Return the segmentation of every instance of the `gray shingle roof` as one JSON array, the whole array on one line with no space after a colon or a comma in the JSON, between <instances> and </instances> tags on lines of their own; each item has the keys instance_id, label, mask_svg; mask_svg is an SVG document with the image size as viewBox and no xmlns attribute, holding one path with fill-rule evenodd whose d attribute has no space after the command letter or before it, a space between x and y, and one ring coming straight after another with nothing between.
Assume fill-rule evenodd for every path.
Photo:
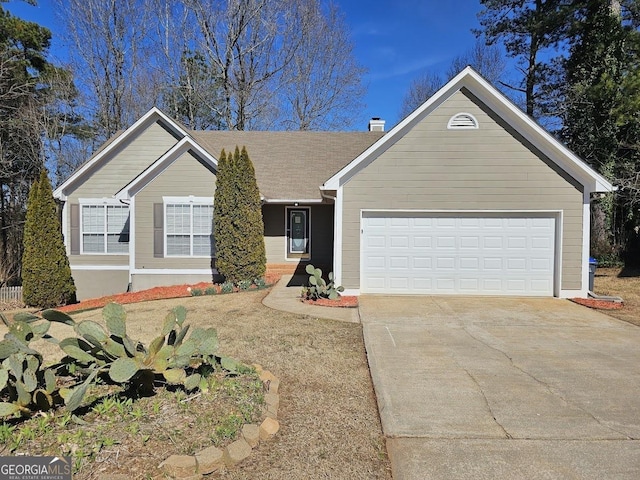
<instances>
[{"instance_id":1,"label":"gray shingle roof","mask_svg":"<svg viewBox=\"0 0 640 480\"><path fill-rule=\"evenodd\" d=\"M321 199L319 187L328 179L384 135L384 132L311 132L289 131L190 131L191 137L217 159L222 149L233 152L236 146L245 146L255 168L259 191L267 200L282 199L300 200L305 199Z\"/></svg>"}]
</instances>

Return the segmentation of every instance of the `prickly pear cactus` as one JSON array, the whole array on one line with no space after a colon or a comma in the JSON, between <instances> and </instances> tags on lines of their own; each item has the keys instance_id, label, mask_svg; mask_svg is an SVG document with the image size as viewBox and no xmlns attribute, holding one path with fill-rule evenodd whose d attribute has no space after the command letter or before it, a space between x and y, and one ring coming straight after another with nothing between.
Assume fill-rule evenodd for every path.
<instances>
[{"instance_id":1,"label":"prickly pear cactus","mask_svg":"<svg viewBox=\"0 0 640 480\"><path fill-rule=\"evenodd\" d=\"M345 291L343 287L335 285L333 272L328 273L329 284L322 277L322 270L310 264L307 265L305 270L309 275L308 286L303 288L302 294L304 298L315 300L322 298L327 298L333 300L339 299L339 292Z\"/></svg>"},{"instance_id":2,"label":"prickly pear cactus","mask_svg":"<svg viewBox=\"0 0 640 480\"><path fill-rule=\"evenodd\" d=\"M30 314L17 315L12 324L2 317L10 330L0 342L0 418L21 414L30 414L36 410L45 410L63 402L68 410L73 411L80 407L91 386L99 376L141 392L151 392L157 380L176 385L182 385L186 390L207 389L207 381L200 368L209 365L209 372L219 367L237 373L239 363L217 355L218 339L215 328L194 328L189 336L190 325L185 324L187 310L181 306L172 309L165 318L161 332L148 347L128 336L126 326L126 312L122 306L113 303L105 306L102 312L106 327L91 320L77 322L64 313L53 310L45 310L40 317ZM62 363L44 369L42 356L30 347L28 343L41 338L57 343L66 356ZM74 387L57 389L55 372L58 367L65 367L69 371L80 372L80 380ZM75 335L59 341L47 335L51 322L63 323L72 328Z\"/></svg>"}]
</instances>

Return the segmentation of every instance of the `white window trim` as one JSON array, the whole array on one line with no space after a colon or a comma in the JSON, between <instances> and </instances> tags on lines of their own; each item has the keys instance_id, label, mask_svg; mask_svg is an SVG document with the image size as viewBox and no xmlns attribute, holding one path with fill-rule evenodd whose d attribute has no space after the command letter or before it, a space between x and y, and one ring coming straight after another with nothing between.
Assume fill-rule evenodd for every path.
<instances>
[{"instance_id":1,"label":"white window trim","mask_svg":"<svg viewBox=\"0 0 640 480\"><path fill-rule=\"evenodd\" d=\"M311 255L312 251L311 247L312 237L311 233L312 229L311 216L312 218L312 210L311 206L303 205L305 206L285 206L285 239L284 252L286 261L298 261L310 262L312 259ZM307 216L308 242L308 255L303 257L297 256L289 256L289 251L290 233L288 228L289 226L289 216L291 210L304 210L308 211Z\"/></svg>"},{"instance_id":2,"label":"white window trim","mask_svg":"<svg viewBox=\"0 0 640 480\"><path fill-rule=\"evenodd\" d=\"M130 206L116 199L112 198L103 197L101 198L79 198L78 203L80 207L79 217L80 239L80 255L118 256L125 256L129 254L129 249L125 252L107 252L107 238L110 233L106 231L107 225L106 215L107 211L105 208L105 221L104 242L104 251L100 252L84 252L84 245L83 212L83 206L102 206L107 207L111 206L124 207L128 209L130 221L130 231L131 229L131 210ZM131 245L131 230L129 233L129 241L126 245Z\"/></svg>"},{"instance_id":3,"label":"white window trim","mask_svg":"<svg viewBox=\"0 0 640 480\"><path fill-rule=\"evenodd\" d=\"M448 121L447 128L453 130L462 130L479 129L479 122L473 114L466 112L459 112L452 116ZM463 116L468 117L472 120L473 125L456 125L455 123L458 119L458 118Z\"/></svg>"},{"instance_id":4,"label":"white window trim","mask_svg":"<svg viewBox=\"0 0 640 480\"><path fill-rule=\"evenodd\" d=\"M163 252L164 258L210 258L210 255L203 256L199 255L193 255L193 221L190 222L190 255L167 255L167 235L167 206L169 205L180 204L182 205L187 204L191 206L190 211L191 219L193 219L193 205L200 205L213 206L214 202L212 197L207 197L185 196L181 197L177 196L163 196L163 236L164 250Z\"/></svg>"}]
</instances>

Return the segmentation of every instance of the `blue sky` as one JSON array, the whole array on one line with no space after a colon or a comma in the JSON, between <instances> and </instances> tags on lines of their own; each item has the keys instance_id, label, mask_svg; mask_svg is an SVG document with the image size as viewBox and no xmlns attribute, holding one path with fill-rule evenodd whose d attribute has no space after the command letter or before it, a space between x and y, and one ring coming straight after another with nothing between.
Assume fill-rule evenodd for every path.
<instances>
[{"instance_id":1,"label":"blue sky","mask_svg":"<svg viewBox=\"0 0 640 480\"><path fill-rule=\"evenodd\" d=\"M335 0L343 10L355 45L355 55L368 72L364 79L368 92L365 99L366 106L356 124L356 129L366 128L370 117L380 117L387 121L387 129L399 121L398 115L403 97L412 79L429 69L444 75L453 58L468 51L476 41L471 29L478 27L477 14L481 8L479 0ZM12 0L2 5L15 15L44 25L51 29L54 37L52 54L59 57L63 56L59 49L63 42L56 24L51 0L39 0L36 8L18 0Z\"/></svg>"}]
</instances>

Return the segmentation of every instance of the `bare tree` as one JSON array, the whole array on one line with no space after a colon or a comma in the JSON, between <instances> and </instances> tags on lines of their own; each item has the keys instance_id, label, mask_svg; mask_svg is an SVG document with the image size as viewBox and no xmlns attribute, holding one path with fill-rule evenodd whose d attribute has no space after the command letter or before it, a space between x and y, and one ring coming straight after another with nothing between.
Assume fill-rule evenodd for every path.
<instances>
[{"instance_id":1,"label":"bare tree","mask_svg":"<svg viewBox=\"0 0 640 480\"><path fill-rule=\"evenodd\" d=\"M497 46L488 45L483 41L478 40L472 48L465 53L454 58L448 70L448 77L452 78L467 66L471 66L487 80L494 85L498 85L503 76L506 65L503 54Z\"/></svg>"},{"instance_id":2,"label":"bare tree","mask_svg":"<svg viewBox=\"0 0 640 480\"><path fill-rule=\"evenodd\" d=\"M277 95L279 88L278 77L292 59L299 44L298 26L294 22L297 0L231 0L224 2L213 0L184 0L194 14L200 28L201 40L199 48L215 71L219 72L223 97L219 113L226 129L233 130L258 129L272 127Z\"/></svg>"},{"instance_id":3,"label":"bare tree","mask_svg":"<svg viewBox=\"0 0 640 480\"><path fill-rule=\"evenodd\" d=\"M439 89L445 84L442 78L435 72L429 71L414 79L410 84L409 88L404 97L399 115L402 120L426 101Z\"/></svg>"},{"instance_id":4,"label":"bare tree","mask_svg":"<svg viewBox=\"0 0 640 480\"><path fill-rule=\"evenodd\" d=\"M220 116L222 91L219 73L203 52L199 50L197 39L200 38L198 23L192 10L180 0L153 0L156 13L155 29L152 34L159 47L157 50L161 53L156 74L159 78L155 84L161 86L161 97L159 105L170 115L193 129L219 129L223 127Z\"/></svg>"},{"instance_id":5,"label":"bare tree","mask_svg":"<svg viewBox=\"0 0 640 480\"><path fill-rule=\"evenodd\" d=\"M148 86L156 78L153 74L154 57L157 52L149 38L150 14L152 3L133 0L56 0L70 43L71 61L82 90L95 102L91 106L101 138L109 137L138 118L156 102L159 90Z\"/></svg>"},{"instance_id":6,"label":"bare tree","mask_svg":"<svg viewBox=\"0 0 640 480\"><path fill-rule=\"evenodd\" d=\"M285 128L298 130L338 129L352 126L355 112L362 108L361 100L364 90L361 79L366 70L356 62L353 52L353 45L343 18L337 7L330 3L324 12L319 0L309 0L300 7L298 24L301 36L299 45L291 61L284 70L283 80L284 124Z\"/></svg>"},{"instance_id":7,"label":"bare tree","mask_svg":"<svg viewBox=\"0 0 640 480\"><path fill-rule=\"evenodd\" d=\"M451 79L466 67L471 66L493 85L498 85L505 68L505 63L500 50L496 47L487 45L481 41L477 41L473 47L463 54L456 56L452 61L447 71L447 78ZM439 89L444 85L445 81L436 72L429 71L412 81L407 92L404 97L399 117L404 118L426 101Z\"/></svg>"}]
</instances>

